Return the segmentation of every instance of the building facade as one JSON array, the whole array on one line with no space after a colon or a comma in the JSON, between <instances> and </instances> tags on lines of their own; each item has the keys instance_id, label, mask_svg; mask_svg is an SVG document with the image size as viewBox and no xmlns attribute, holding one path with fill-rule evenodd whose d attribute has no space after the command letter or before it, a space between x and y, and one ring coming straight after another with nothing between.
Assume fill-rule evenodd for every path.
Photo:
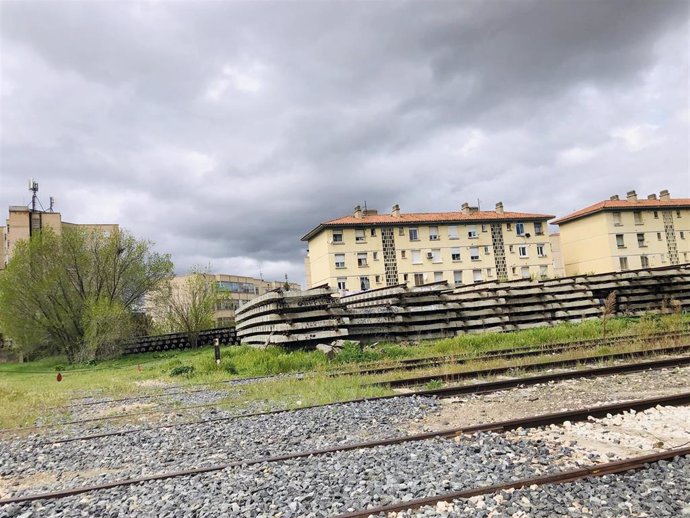
<instances>
[{"instance_id":1,"label":"building facade","mask_svg":"<svg viewBox=\"0 0 690 518\"><path fill-rule=\"evenodd\" d=\"M639 200L635 191L628 192L625 200L614 194L609 200L602 201L551 222L559 225L562 254L566 275L613 272L685 263L690 262L690 198L672 199L668 190L662 190L658 198L654 193L645 199Z\"/></svg>"},{"instance_id":2,"label":"building facade","mask_svg":"<svg viewBox=\"0 0 690 518\"><path fill-rule=\"evenodd\" d=\"M267 281L260 279L249 277L224 274L205 274L208 280L215 283L221 292L228 295L225 299L216 304L216 308L214 313L214 317L217 327L224 327L234 325L235 317L235 310L250 300L276 288L284 288L286 281ZM187 276L176 276L173 282L182 284ZM288 283L291 290L300 290L301 286L295 283Z\"/></svg>"},{"instance_id":3,"label":"building facade","mask_svg":"<svg viewBox=\"0 0 690 518\"><path fill-rule=\"evenodd\" d=\"M0 237L2 248L0 252L0 270L3 270L13 254L15 246L19 241L29 239L33 233L44 228L51 228L58 236L66 226L76 226L106 232L115 231L120 227L116 224L74 224L63 221L60 212L32 210L25 206L9 206L9 214L5 226L0 227Z\"/></svg>"},{"instance_id":4,"label":"building facade","mask_svg":"<svg viewBox=\"0 0 690 518\"><path fill-rule=\"evenodd\" d=\"M305 277L310 287L326 284L343 292L355 292L401 284L412 286L447 281L451 286L493 280L504 280L526 278L545 278L554 276L547 222L551 215L506 212L499 201L494 211L481 211L465 202L459 212L429 213L402 213L398 205L394 205L390 214L379 214L374 210L366 210L356 207L353 215L323 222L301 238L309 244L305 263Z\"/></svg>"}]
</instances>

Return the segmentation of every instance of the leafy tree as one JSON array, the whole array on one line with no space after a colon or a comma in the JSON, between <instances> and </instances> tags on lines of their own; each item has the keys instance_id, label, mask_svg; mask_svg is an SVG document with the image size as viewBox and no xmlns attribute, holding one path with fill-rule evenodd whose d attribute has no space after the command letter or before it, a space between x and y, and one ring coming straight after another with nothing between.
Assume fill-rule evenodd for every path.
<instances>
[{"instance_id":1,"label":"leafy tree","mask_svg":"<svg viewBox=\"0 0 690 518\"><path fill-rule=\"evenodd\" d=\"M132 313L141 306L144 295L173 274L170 256L151 252L151 242L137 240L128 232L119 230L108 233L77 226L64 226L60 235L46 227L29 239L16 243L14 253L0 279L0 324L5 332L23 351L55 354L64 353L70 363L107 355L110 345L128 337L132 330Z\"/></svg>"},{"instance_id":2,"label":"leafy tree","mask_svg":"<svg viewBox=\"0 0 690 518\"><path fill-rule=\"evenodd\" d=\"M190 343L195 348L198 344L198 337L200 331L214 327L214 314L217 303L229 296L220 291L213 278L209 276L209 272L198 267L194 267L186 276L180 277L161 283L150 299L150 308L155 328L162 333L184 332L188 335Z\"/></svg>"}]
</instances>

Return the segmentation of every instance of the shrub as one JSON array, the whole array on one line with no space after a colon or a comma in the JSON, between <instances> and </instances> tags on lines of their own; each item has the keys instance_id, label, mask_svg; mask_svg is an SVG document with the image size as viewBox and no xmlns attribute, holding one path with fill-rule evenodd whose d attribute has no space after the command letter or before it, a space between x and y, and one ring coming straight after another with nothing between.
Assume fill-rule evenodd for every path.
<instances>
[{"instance_id":1,"label":"shrub","mask_svg":"<svg viewBox=\"0 0 690 518\"><path fill-rule=\"evenodd\" d=\"M188 377L192 375L195 370L193 366L185 365L181 365L174 368L170 371L170 376L186 376Z\"/></svg>"}]
</instances>

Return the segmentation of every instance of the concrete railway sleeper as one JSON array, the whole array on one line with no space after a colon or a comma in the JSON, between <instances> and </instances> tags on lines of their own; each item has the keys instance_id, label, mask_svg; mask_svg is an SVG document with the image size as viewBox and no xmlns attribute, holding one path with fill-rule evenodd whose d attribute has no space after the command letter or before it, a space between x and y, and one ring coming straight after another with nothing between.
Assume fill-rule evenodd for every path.
<instances>
[{"instance_id":1,"label":"concrete railway sleeper","mask_svg":"<svg viewBox=\"0 0 690 518\"><path fill-rule=\"evenodd\" d=\"M590 407L561 412L545 414L516 419L437 431L400 437L328 447L320 449L238 461L113 481L100 484L87 485L61 490L10 497L0 500L0 506L40 500L58 499L85 493L138 484L147 482L215 472L231 468L251 466L257 464L282 462L290 460L356 450L372 449L378 447L443 438L447 439L480 432L503 432L520 428L532 428L569 421L573 422L631 411L639 412L659 405L666 406L682 406L690 404L690 392L669 396ZM690 447L657 454L660 459L690 453ZM608 465L593 466L587 469L587 473L610 470L615 463ZM446 498L461 498L458 492L438 496L436 501ZM425 505L435 500L425 499L414 503L408 501L406 505ZM367 513L385 512L383 508L379 511L370 508ZM554 480L561 480L562 474L558 474ZM365 516L360 513L346 516ZM563 480L572 480L568 474ZM583 470L576 470L571 473L578 473Z\"/></svg>"}]
</instances>

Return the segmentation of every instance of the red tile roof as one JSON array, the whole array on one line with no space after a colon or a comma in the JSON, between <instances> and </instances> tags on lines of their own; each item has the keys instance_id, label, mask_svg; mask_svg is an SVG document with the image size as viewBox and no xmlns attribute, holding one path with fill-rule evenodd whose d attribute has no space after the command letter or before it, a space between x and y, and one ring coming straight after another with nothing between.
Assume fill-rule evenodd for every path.
<instances>
[{"instance_id":1,"label":"red tile roof","mask_svg":"<svg viewBox=\"0 0 690 518\"><path fill-rule=\"evenodd\" d=\"M626 210L657 209L690 208L690 198L678 198L669 200L647 199L633 201L625 200L606 200L594 204L555 220L550 224L561 224L567 222L592 214L608 210Z\"/></svg>"},{"instance_id":2,"label":"red tile roof","mask_svg":"<svg viewBox=\"0 0 690 518\"><path fill-rule=\"evenodd\" d=\"M399 226L412 224L455 223L490 222L495 221L548 220L556 217L552 215L531 213L509 212L498 213L494 211L477 211L467 214L460 212L418 213L401 213L399 217L388 214L364 215L359 219L352 215L323 222L300 239L306 241L326 228L378 225L388 226Z\"/></svg>"}]
</instances>

